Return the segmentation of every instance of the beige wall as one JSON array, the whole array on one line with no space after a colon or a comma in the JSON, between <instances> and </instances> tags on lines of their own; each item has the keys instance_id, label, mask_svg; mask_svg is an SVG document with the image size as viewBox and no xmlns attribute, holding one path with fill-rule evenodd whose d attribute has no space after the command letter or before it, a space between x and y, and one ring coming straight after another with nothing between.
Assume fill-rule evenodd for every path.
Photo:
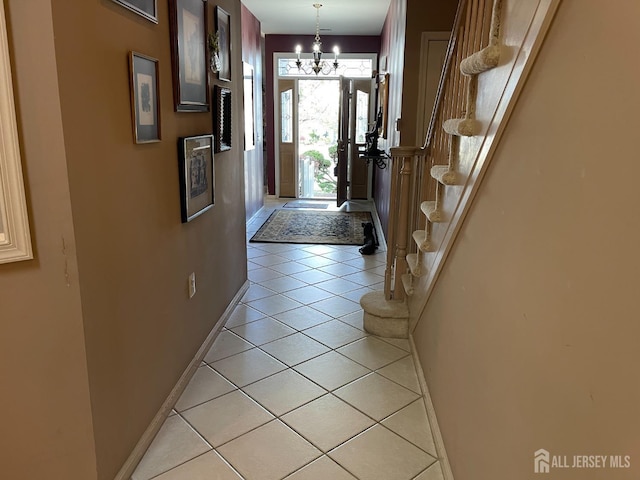
<instances>
[{"instance_id":1,"label":"beige wall","mask_svg":"<svg viewBox=\"0 0 640 480\"><path fill-rule=\"evenodd\" d=\"M167 2L158 2L158 26L107 0L80 2L76 0L9 0L10 32L16 69L18 110L29 205L36 260L0 266L0 298L3 331L0 350L3 385L14 395L2 399L2 411L12 413L3 434L0 464L12 479L109 480L113 478L222 313L246 279L245 222L242 157L240 1L218 1L232 16L233 71L233 149L216 155L216 203L213 209L186 225L180 222L177 137L212 132L212 113L174 113ZM129 91L128 52L132 49L160 60L161 143L135 146L132 139ZM196 273L198 294L190 301L187 295L187 276Z\"/></svg>"},{"instance_id":2,"label":"beige wall","mask_svg":"<svg viewBox=\"0 0 640 480\"><path fill-rule=\"evenodd\" d=\"M636 143L637 109L640 99L637 87L638 70L622 46L640 43L636 20L640 14L640 4L623 0L608 2L606 10L598 0L564 0L471 210L414 334L456 480L493 480L497 478L533 478L533 452L542 447L557 455L632 455L630 470L565 470L552 476L565 479L637 478L640 471L640 424L636 410L640 400L637 372L640 355L637 345L640 331L636 312L640 204L636 183L640 172Z\"/></svg>"},{"instance_id":3,"label":"beige wall","mask_svg":"<svg viewBox=\"0 0 640 480\"><path fill-rule=\"evenodd\" d=\"M0 265L0 376L3 393L0 397L0 409L4 416L0 437L0 477L13 480L47 479L52 480L92 480L96 478L93 434L85 353L74 230L72 221L56 70L50 0L5 0L11 52L18 123L35 260Z\"/></svg>"}]
</instances>

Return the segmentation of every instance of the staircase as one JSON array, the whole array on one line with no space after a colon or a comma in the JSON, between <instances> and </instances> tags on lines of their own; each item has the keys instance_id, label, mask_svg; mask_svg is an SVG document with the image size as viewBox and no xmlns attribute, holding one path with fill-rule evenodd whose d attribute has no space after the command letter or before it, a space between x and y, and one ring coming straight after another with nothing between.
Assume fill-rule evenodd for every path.
<instances>
[{"instance_id":1,"label":"staircase","mask_svg":"<svg viewBox=\"0 0 640 480\"><path fill-rule=\"evenodd\" d=\"M459 5L425 145L415 147L395 147L391 149L391 200L387 243L388 247L384 291L370 293L362 297L364 327L370 333L384 337L407 338L421 319L426 304L480 184L544 38L560 0L461 0Z\"/></svg>"}]
</instances>

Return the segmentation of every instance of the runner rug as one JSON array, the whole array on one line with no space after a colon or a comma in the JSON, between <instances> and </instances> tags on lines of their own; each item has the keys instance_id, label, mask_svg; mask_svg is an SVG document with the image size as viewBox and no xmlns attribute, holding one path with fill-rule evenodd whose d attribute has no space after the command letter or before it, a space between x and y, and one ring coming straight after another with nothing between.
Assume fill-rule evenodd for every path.
<instances>
[{"instance_id":1,"label":"runner rug","mask_svg":"<svg viewBox=\"0 0 640 480\"><path fill-rule=\"evenodd\" d=\"M355 212L309 211L294 209L278 209L272 214L251 239L250 242L274 243L332 244L341 245L360 245L364 244L363 222L373 222L371 212Z\"/></svg>"},{"instance_id":2,"label":"runner rug","mask_svg":"<svg viewBox=\"0 0 640 480\"><path fill-rule=\"evenodd\" d=\"M318 209L327 209L329 205L328 203L311 202L309 201L306 202L302 201L295 201L293 202L288 202L283 205L283 208L295 208Z\"/></svg>"}]
</instances>

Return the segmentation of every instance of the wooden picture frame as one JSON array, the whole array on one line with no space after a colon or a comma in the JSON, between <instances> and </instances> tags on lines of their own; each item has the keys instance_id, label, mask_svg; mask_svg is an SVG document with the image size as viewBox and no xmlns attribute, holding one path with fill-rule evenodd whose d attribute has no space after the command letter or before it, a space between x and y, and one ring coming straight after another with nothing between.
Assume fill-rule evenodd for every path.
<instances>
[{"instance_id":1,"label":"wooden picture frame","mask_svg":"<svg viewBox=\"0 0 640 480\"><path fill-rule=\"evenodd\" d=\"M120 5L129 10L134 12L152 22L158 24L157 11L157 0L112 0L116 3Z\"/></svg>"},{"instance_id":2,"label":"wooden picture frame","mask_svg":"<svg viewBox=\"0 0 640 480\"><path fill-rule=\"evenodd\" d=\"M243 61L243 96L244 118L244 151L253 150L255 147L255 124L254 101L254 71L253 66Z\"/></svg>"},{"instance_id":3,"label":"wooden picture frame","mask_svg":"<svg viewBox=\"0 0 640 480\"><path fill-rule=\"evenodd\" d=\"M216 127L216 134L215 139L216 153L226 151L231 149L232 145L232 101L231 90L225 87L215 86L215 115L214 124Z\"/></svg>"},{"instance_id":4,"label":"wooden picture frame","mask_svg":"<svg viewBox=\"0 0 640 480\"><path fill-rule=\"evenodd\" d=\"M159 86L159 64L157 59L142 54L137 52L131 51L129 55L131 105L134 143L139 144L157 142L161 140L161 132Z\"/></svg>"},{"instance_id":5,"label":"wooden picture frame","mask_svg":"<svg viewBox=\"0 0 640 480\"><path fill-rule=\"evenodd\" d=\"M6 23L4 12L4 2L0 6L0 264L33 259L33 255L24 182L16 115Z\"/></svg>"},{"instance_id":6,"label":"wooden picture frame","mask_svg":"<svg viewBox=\"0 0 640 480\"><path fill-rule=\"evenodd\" d=\"M231 81L231 24L230 15L222 8L218 6L216 10L216 30L219 35L219 56L221 64L218 73L218 80Z\"/></svg>"},{"instance_id":7,"label":"wooden picture frame","mask_svg":"<svg viewBox=\"0 0 640 480\"><path fill-rule=\"evenodd\" d=\"M213 134L198 136L178 138L181 207L181 217L183 223L189 222L213 207L215 202L215 185L214 156L213 152L214 144Z\"/></svg>"},{"instance_id":8,"label":"wooden picture frame","mask_svg":"<svg viewBox=\"0 0 640 480\"><path fill-rule=\"evenodd\" d=\"M387 140L388 132L388 121L389 99L389 73L388 73L378 75L378 107L382 114L382 122L378 132L379 136Z\"/></svg>"},{"instance_id":9,"label":"wooden picture frame","mask_svg":"<svg viewBox=\"0 0 640 480\"><path fill-rule=\"evenodd\" d=\"M206 42L207 20L207 2L202 0L169 0L171 45L175 111L182 112L202 112L209 111L209 90Z\"/></svg>"}]
</instances>

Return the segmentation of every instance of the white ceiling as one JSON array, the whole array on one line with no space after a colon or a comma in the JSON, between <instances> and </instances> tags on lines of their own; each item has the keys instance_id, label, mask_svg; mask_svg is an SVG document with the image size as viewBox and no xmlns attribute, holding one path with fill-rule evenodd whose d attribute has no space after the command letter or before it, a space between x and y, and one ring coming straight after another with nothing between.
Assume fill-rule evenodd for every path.
<instances>
[{"instance_id":1,"label":"white ceiling","mask_svg":"<svg viewBox=\"0 0 640 480\"><path fill-rule=\"evenodd\" d=\"M261 23L262 33L267 34L315 34L316 22L316 10L312 5L317 2L323 5L320 9L320 35L380 35L389 8L390 0L242 0L243 3Z\"/></svg>"}]
</instances>

